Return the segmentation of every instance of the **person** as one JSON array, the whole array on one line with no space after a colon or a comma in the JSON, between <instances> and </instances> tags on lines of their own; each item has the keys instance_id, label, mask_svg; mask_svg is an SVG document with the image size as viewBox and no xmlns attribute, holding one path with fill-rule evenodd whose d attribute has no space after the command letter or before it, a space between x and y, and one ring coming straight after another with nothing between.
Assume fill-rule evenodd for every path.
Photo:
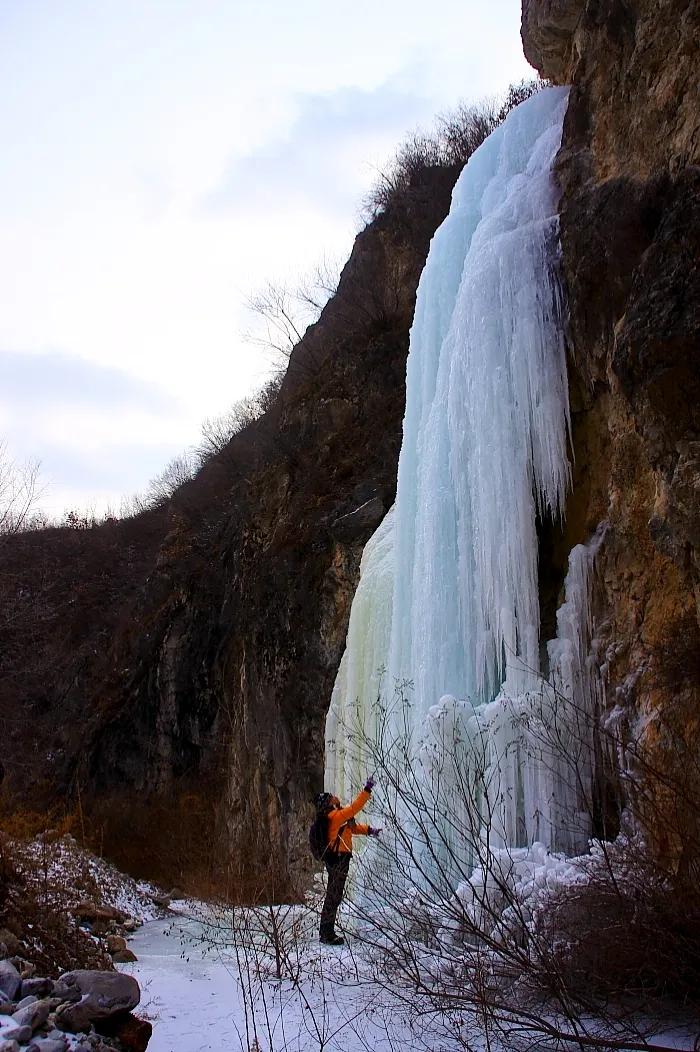
<instances>
[{"instance_id":1,"label":"person","mask_svg":"<svg viewBox=\"0 0 700 1052\"><path fill-rule=\"evenodd\" d=\"M345 940L334 931L338 909L342 900L352 855L352 839L354 835L379 836L381 830L355 821L355 816L369 802L375 779L370 775L363 789L351 804L342 807L339 798L325 792L316 799L317 808L321 810L328 806L328 844L323 856L328 876L327 888L320 919L319 941L331 945L342 945Z\"/></svg>"}]
</instances>

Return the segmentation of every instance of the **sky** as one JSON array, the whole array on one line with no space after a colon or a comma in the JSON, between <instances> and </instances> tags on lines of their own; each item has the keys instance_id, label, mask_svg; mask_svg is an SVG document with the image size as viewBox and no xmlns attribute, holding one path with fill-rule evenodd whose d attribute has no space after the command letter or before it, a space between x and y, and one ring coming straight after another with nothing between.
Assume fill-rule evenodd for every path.
<instances>
[{"instance_id":1,"label":"sky","mask_svg":"<svg viewBox=\"0 0 700 1052\"><path fill-rule=\"evenodd\" d=\"M66 509L118 509L122 497L144 489L169 460L197 442L202 423L261 385L271 368L270 358L244 338L256 324L245 303L268 282L294 285L324 259L344 261L360 228L362 198L402 138L460 102L492 97L532 73L520 52L520 0L434 0L429 4L398 0L331 4L306 0L91 0L0 0L0 437L16 460L40 459L44 510L59 518Z\"/></svg>"}]
</instances>

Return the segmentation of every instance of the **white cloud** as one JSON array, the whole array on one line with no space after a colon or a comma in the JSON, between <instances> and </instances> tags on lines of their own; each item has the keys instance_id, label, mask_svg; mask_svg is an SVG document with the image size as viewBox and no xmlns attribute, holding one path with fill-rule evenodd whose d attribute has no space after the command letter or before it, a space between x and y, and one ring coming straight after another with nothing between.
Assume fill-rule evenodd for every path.
<instances>
[{"instance_id":1,"label":"white cloud","mask_svg":"<svg viewBox=\"0 0 700 1052\"><path fill-rule=\"evenodd\" d=\"M13 357L14 386L0 386L0 432L9 428L25 452L42 456L51 430L51 467L58 489L80 490L78 461L61 460L92 432L122 451L127 468L120 474L111 460L110 476L143 485L154 472L150 458L160 433L164 461L195 439L199 420L217 413L263 380L267 365L240 337L249 324L242 305L246 294L265 283L303 273L324 255L345 256L351 247L360 198L373 177L370 165L381 164L404 133L462 97L479 98L526 74L518 38L520 0L437 0L430 5L394 0L330 7L319 0L249 4L211 0L75 0L69 4L27 0L0 6L0 135L5 163L0 168L0 348L18 348L36 368L46 348L63 347L71 362L92 362L97 373L56 377L50 411L44 400L50 369L43 380ZM99 473L84 463L85 501L99 489ZM123 396L118 405L103 401L108 376Z\"/></svg>"}]
</instances>

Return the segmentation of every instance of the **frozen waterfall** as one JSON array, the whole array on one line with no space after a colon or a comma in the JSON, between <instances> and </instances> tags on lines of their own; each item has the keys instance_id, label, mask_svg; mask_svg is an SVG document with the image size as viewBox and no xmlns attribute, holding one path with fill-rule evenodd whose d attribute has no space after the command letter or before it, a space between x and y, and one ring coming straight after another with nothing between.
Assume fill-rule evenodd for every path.
<instances>
[{"instance_id":1,"label":"frozen waterfall","mask_svg":"<svg viewBox=\"0 0 700 1052\"><path fill-rule=\"evenodd\" d=\"M483 743L483 762L498 775L499 792L492 836L514 845L541 840L552 846L576 847L587 828L578 786L560 770L538 730L558 720L563 698L576 713L590 707L588 598L590 570L598 541L572 551L556 641L549 642L547 668L541 668L536 517L561 516L570 475L568 391L559 279L558 194L552 171L567 103L567 89L548 88L520 104L472 156L455 186L450 213L435 235L419 285L407 367L407 400L395 506L366 547L344 655L327 721L327 783L335 791L350 796L365 773L362 738L376 736L379 718L385 721L395 683L410 681L410 735L424 763L437 724L461 725L460 740ZM568 716L564 732L573 740L574 729Z\"/></svg>"}]
</instances>

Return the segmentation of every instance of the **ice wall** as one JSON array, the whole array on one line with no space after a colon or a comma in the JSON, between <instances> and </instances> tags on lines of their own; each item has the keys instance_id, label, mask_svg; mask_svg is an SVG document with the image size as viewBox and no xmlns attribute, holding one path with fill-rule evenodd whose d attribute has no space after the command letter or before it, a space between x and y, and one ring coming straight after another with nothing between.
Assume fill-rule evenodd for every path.
<instances>
[{"instance_id":1,"label":"ice wall","mask_svg":"<svg viewBox=\"0 0 700 1052\"><path fill-rule=\"evenodd\" d=\"M396 509L396 574L389 667L394 675L414 680L417 712L424 712L446 692L481 703L495 696L508 666L538 667L539 614L535 517L537 507L559 514L569 477L567 453L568 393L558 274L557 191L551 167L560 142L567 89L548 89L518 106L470 159L455 188L450 214L435 236L419 286L407 370L407 405L399 467Z\"/></svg>"},{"instance_id":2,"label":"ice wall","mask_svg":"<svg viewBox=\"0 0 700 1052\"><path fill-rule=\"evenodd\" d=\"M352 605L346 646L334 687L326 723L326 787L344 799L354 795L366 776L366 757L361 743L367 738L374 739L377 734L377 721L382 703L380 693L385 687L385 670L390 638L394 576L393 507L366 546L361 560L360 579Z\"/></svg>"},{"instance_id":3,"label":"ice wall","mask_svg":"<svg viewBox=\"0 0 700 1052\"><path fill-rule=\"evenodd\" d=\"M343 661L328 718L328 784L349 795L365 773L356 730L376 733L378 670L386 666L381 702L386 712L395 683L411 680L411 732L424 755L438 720L465 723L474 741L485 742L486 763L498 772L502 792L494 834L513 844L539 839L555 844L564 820L581 802L536 739L521 731L526 719L551 718L563 698L588 697L589 687L572 683L584 665L588 644L589 549L573 550L557 640L548 647L554 688L543 700L541 687L536 516L560 516L570 475L567 453L569 417L559 266L557 191L551 168L560 143L568 90L551 87L519 105L471 158L455 186L450 214L435 235L419 286L407 368L407 400L395 509L368 544Z\"/></svg>"}]
</instances>

